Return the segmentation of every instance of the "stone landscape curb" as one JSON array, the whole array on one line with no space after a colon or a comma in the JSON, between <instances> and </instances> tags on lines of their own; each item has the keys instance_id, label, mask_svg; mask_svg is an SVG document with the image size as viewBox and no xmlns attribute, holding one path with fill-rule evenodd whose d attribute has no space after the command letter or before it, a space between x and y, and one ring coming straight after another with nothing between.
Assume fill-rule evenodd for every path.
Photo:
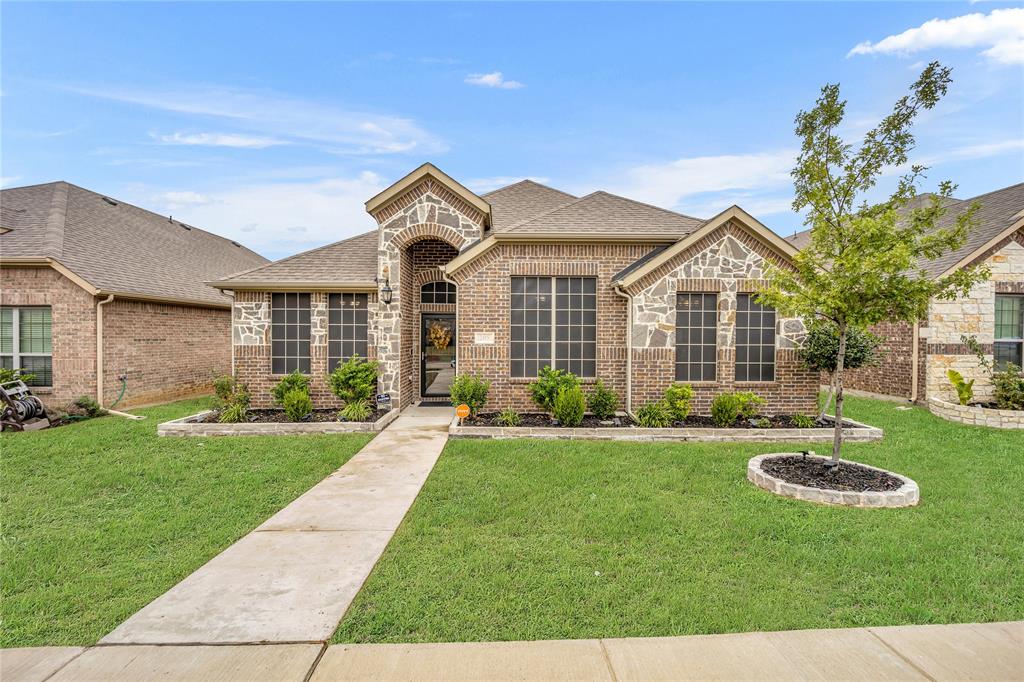
<instances>
[{"instance_id":1,"label":"stone landscape curb","mask_svg":"<svg viewBox=\"0 0 1024 682\"><path fill-rule=\"evenodd\" d=\"M264 435L294 435L375 432L379 432L398 417L400 411L394 408L375 422L314 422L280 423L247 422L239 423L198 423L194 420L200 419L215 411L210 410L159 424L157 430L158 436L177 436L184 437Z\"/></svg>"},{"instance_id":2,"label":"stone landscape curb","mask_svg":"<svg viewBox=\"0 0 1024 682\"><path fill-rule=\"evenodd\" d=\"M755 456L748 461L747 479L759 487L778 495L795 499L824 504L871 508L894 508L918 505L920 494L918 484L913 480L896 473L863 464L841 460L844 463L851 464L886 473L903 481L903 485L895 491L875 492L836 491L816 488L787 482L763 471L760 467L764 459L789 455L798 455L802 453L771 453ZM829 458L815 455L807 455L823 461Z\"/></svg>"},{"instance_id":3,"label":"stone landscape curb","mask_svg":"<svg viewBox=\"0 0 1024 682\"><path fill-rule=\"evenodd\" d=\"M1024 411L1016 410L991 409L978 406L954 404L935 398L930 398L928 403L930 411L934 414L949 421L972 425L985 426L1003 429L1024 429Z\"/></svg>"},{"instance_id":4,"label":"stone landscape curb","mask_svg":"<svg viewBox=\"0 0 1024 682\"><path fill-rule=\"evenodd\" d=\"M449 438L507 439L520 438L668 442L808 442L831 441L834 433L832 428L743 429L737 428L653 428L631 427L575 428L551 427L501 427L460 425L457 416L449 426ZM881 429L844 418L844 423L851 427L843 429L844 440L848 442L874 442L882 440L884 433Z\"/></svg>"}]
</instances>

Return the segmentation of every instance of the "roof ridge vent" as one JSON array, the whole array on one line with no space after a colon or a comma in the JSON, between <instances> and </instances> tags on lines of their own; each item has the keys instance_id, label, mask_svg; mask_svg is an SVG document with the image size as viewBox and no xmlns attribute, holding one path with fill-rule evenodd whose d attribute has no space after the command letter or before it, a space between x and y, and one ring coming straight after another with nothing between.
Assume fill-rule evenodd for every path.
<instances>
[{"instance_id":1,"label":"roof ridge vent","mask_svg":"<svg viewBox=\"0 0 1024 682\"><path fill-rule=\"evenodd\" d=\"M102 196L102 200L108 204L112 206L118 206L118 202L111 198L106 196Z\"/></svg>"},{"instance_id":2,"label":"roof ridge vent","mask_svg":"<svg viewBox=\"0 0 1024 682\"><path fill-rule=\"evenodd\" d=\"M241 244L236 241L232 240L231 239L231 243L237 247L241 248Z\"/></svg>"},{"instance_id":3,"label":"roof ridge vent","mask_svg":"<svg viewBox=\"0 0 1024 682\"><path fill-rule=\"evenodd\" d=\"M190 231L194 228L191 226L186 224L179 221L179 225L185 229Z\"/></svg>"}]
</instances>

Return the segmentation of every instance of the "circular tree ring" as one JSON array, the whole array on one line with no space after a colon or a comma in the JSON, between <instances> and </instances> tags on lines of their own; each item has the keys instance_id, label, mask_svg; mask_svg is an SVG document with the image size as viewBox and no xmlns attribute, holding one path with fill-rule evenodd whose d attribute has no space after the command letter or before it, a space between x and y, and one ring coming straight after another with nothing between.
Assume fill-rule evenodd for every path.
<instances>
[{"instance_id":1,"label":"circular tree ring","mask_svg":"<svg viewBox=\"0 0 1024 682\"><path fill-rule=\"evenodd\" d=\"M914 506L918 504L920 496L919 488L916 482L900 474L843 459L841 463L852 464L888 474L902 481L902 485L896 490L880 492L872 491L863 492L834 490L819 488L788 482L764 471L761 465L764 460L776 457L801 456L800 452L781 452L755 456L748 461L747 478L757 486L778 495L795 499L824 504L874 508L892 508ZM816 455L806 455L819 460L829 459Z\"/></svg>"}]
</instances>

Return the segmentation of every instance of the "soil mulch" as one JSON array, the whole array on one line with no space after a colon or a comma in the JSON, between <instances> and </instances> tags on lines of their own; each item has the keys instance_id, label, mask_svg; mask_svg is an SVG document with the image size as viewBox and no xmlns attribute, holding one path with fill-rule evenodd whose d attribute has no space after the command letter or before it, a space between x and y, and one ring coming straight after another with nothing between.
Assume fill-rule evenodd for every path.
<instances>
[{"instance_id":1,"label":"soil mulch","mask_svg":"<svg viewBox=\"0 0 1024 682\"><path fill-rule=\"evenodd\" d=\"M791 416L785 415L767 417L770 425L760 426L748 421L741 421L729 428L744 429L763 429L798 428ZM521 413L522 427L553 427L557 428L561 426L553 423L551 416L545 413ZM636 426L635 422L628 417L620 417L618 424L603 424L594 416L586 414L580 428L627 428ZM691 415L685 421L671 425L685 428L720 428L709 416ZM502 426L497 422L498 412L487 412L465 420L464 424L468 426ZM814 425L820 428L832 428L833 421L827 419Z\"/></svg>"},{"instance_id":2,"label":"soil mulch","mask_svg":"<svg viewBox=\"0 0 1024 682\"><path fill-rule=\"evenodd\" d=\"M799 455L768 458L761 462L761 469L766 473L786 482L820 489L859 492L884 492L898 490L904 482L890 474L854 464L844 462L838 467L829 469L819 458L805 458Z\"/></svg>"},{"instance_id":3,"label":"soil mulch","mask_svg":"<svg viewBox=\"0 0 1024 682\"><path fill-rule=\"evenodd\" d=\"M251 423L294 423L285 414L283 410L271 409L249 409L247 421ZM301 422L338 422L338 409L316 409ZM359 420L363 422L374 422L384 416L388 412L384 410L374 410L366 420ZM219 411L214 411L196 423L218 423L219 417Z\"/></svg>"}]
</instances>

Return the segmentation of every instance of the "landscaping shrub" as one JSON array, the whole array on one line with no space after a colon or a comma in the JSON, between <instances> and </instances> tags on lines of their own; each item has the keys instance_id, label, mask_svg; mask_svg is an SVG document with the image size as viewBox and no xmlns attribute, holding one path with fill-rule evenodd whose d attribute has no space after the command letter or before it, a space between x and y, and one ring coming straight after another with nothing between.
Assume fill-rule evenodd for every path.
<instances>
[{"instance_id":1,"label":"landscaping shrub","mask_svg":"<svg viewBox=\"0 0 1024 682\"><path fill-rule=\"evenodd\" d=\"M221 411L218 417L219 423L237 423L245 421L247 416L247 405L240 403L232 403L226 405Z\"/></svg>"},{"instance_id":2,"label":"landscaping shrub","mask_svg":"<svg viewBox=\"0 0 1024 682\"><path fill-rule=\"evenodd\" d=\"M676 421L684 421L690 413L693 394L693 389L690 384L678 383L674 383L666 389L664 397L665 410L669 413L670 418Z\"/></svg>"},{"instance_id":3,"label":"landscaping shrub","mask_svg":"<svg viewBox=\"0 0 1024 682\"><path fill-rule=\"evenodd\" d=\"M1005 371L993 373L992 379L994 390L994 398L999 409L1024 410L1024 376L1021 372L1021 368L1009 363Z\"/></svg>"},{"instance_id":4,"label":"landscaping shrub","mask_svg":"<svg viewBox=\"0 0 1024 682\"><path fill-rule=\"evenodd\" d=\"M763 417L756 420L755 424L756 428L766 429L771 427L771 420L766 417Z\"/></svg>"},{"instance_id":5,"label":"landscaping shrub","mask_svg":"<svg viewBox=\"0 0 1024 682\"><path fill-rule=\"evenodd\" d=\"M474 418L487 402L490 382L476 375L460 374L455 377L450 386L450 395L453 406L465 404L470 408L470 416Z\"/></svg>"},{"instance_id":6,"label":"landscaping shrub","mask_svg":"<svg viewBox=\"0 0 1024 682\"><path fill-rule=\"evenodd\" d=\"M596 417L601 420L609 420L613 418L618 405L618 396L612 391L607 389L604 385L602 381L598 379L593 390L587 400L589 410Z\"/></svg>"},{"instance_id":7,"label":"landscaping shrub","mask_svg":"<svg viewBox=\"0 0 1024 682\"><path fill-rule=\"evenodd\" d=\"M0 368L0 384L11 382L19 379L27 384L36 378L35 373L27 373L20 369L16 368Z\"/></svg>"},{"instance_id":8,"label":"landscaping shrub","mask_svg":"<svg viewBox=\"0 0 1024 682\"><path fill-rule=\"evenodd\" d=\"M563 426L576 427L582 423L586 406L585 397L579 385L561 387L555 398L553 409L553 415Z\"/></svg>"},{"instance_id":9,"label":"landscaping shrub","mask_svg":"<svg viewBox=\"0 0 1024 682\"><path fill-rule=\"evenodd\" d=\"M230 375L222 375L214 379L213 386L215 394L218 404L222 406L228 403L235 389L236 381L234 377Z\"/></svg>"},{"instance_id":10,"label":"landscaping shrub","mask_svg":"<svg viewBox=\"0 0 1024 682\"><path fill-rule=\"evenodd\" d=\"M950 368L947 372L947 376L954 388L957 394L960 405L967 405L973 397L973 387L975 380L966 381L960 372Z\"/></svg>"},{"instance_id":11,"label":"landscaping shrub","mask_svg":"<svg viewBox=\"0 0 1024 682\"><path fill-rule=\"evenodd\" d=\"M285 413L289 420L296 422L300 421L312 411L312 401L307 391L299 388L295 388L286 393L283 397L282 404Z\"/></svg>"},{"instance_id":12,"label":"landscaping shrub","mask_svg":"<svg viewBox=\"0 0 1024 682\"><path fill-rule=\"evenodd\" d=\"M505 427L513 427L520 426L522 422L522 419L518 412L510 408L508 408L501 411L497 417L496 420L499 425Z\"/></svg>"},{"instance_id":13,"label":"landscaping shrub","mask_svg":"<svg viewBox=\"0 0 1024 682\"><path fill-rule=\"evenodd\" d=\"M285 397L288 393L294 390L301 390L308 395L310 378L297 370L283 377L278 384L271 389L271 394L274 399L275 404L282 405Z\"/></svg>"},{"instance_id":14,"label":"landscaping shrub","mask_svg":"<svg viewBox=\"0 0 1024 682\"><path fill-rule=\"evenodd\" d=\"M96 400L88 396L83 395L75 399L71 404L83 412L86 417L93 418L105 415L107 412Z\"/></svg>"},{"instance_id":15,"label":"landscaping shrub","mask_svg":"<svg viewBox=\"0 0 1024 682\"><path fill-rule=\"evenodd\" d=\"M660 402L646 404L640 407L636 413L636 419L640 426L648 428L663 428L669 426L671 419L669 414L664 405Z\"/></svg>"},{"instance_id":16,"label":"landscaping shrub","mask_svg":"<svg viewBox=\"0 0 1024 682\"><path fill-rule=\"evenodd\" d=\"M711 416L715 424L720 427L729 427L735 425L740 419L749 419L755 416L759 407L767 403L765 399L751 392L736 392L732 393L723 393L716 396L711 405Z\"/></svg>"},{"instance_id":17,"label":"landscaping shrub","mask_svg":"<svg viewBox=\"0 0 1024 682\"><path fill-rule=\"evenodd\" d=\"M579 379L573 374L564 370L553 369L549 366L544 366L539 373L537 380L529 384L529 389L532 401L545 412L553 412L555 399L562 388L579 387Z\"/></svg>"},{"instance_id":18,"label":"landscaping shrub","mask_svg":"<svg viewBox=\"0 0 1024 682\"><path fill-rule=\"evenodd\" d=\"M377 389L378 363L354 355L344 363L338 365L328 377L328 383L333 393L344 402L344 407L338 412L340 418L347 421L363 421L373 412L370 403Z\"/></svg>"},{"instance_id":19,"label":"landscaping shrub","mask_svg":"<svg viewBox=\"0 0 1024 682\"><path fill-rule=\"evenodd\" d=\"M796 414L791 416L796 428L812 428L817 424L814 418L810 416L801 414Z\"/></svg>"}]
</instances>

